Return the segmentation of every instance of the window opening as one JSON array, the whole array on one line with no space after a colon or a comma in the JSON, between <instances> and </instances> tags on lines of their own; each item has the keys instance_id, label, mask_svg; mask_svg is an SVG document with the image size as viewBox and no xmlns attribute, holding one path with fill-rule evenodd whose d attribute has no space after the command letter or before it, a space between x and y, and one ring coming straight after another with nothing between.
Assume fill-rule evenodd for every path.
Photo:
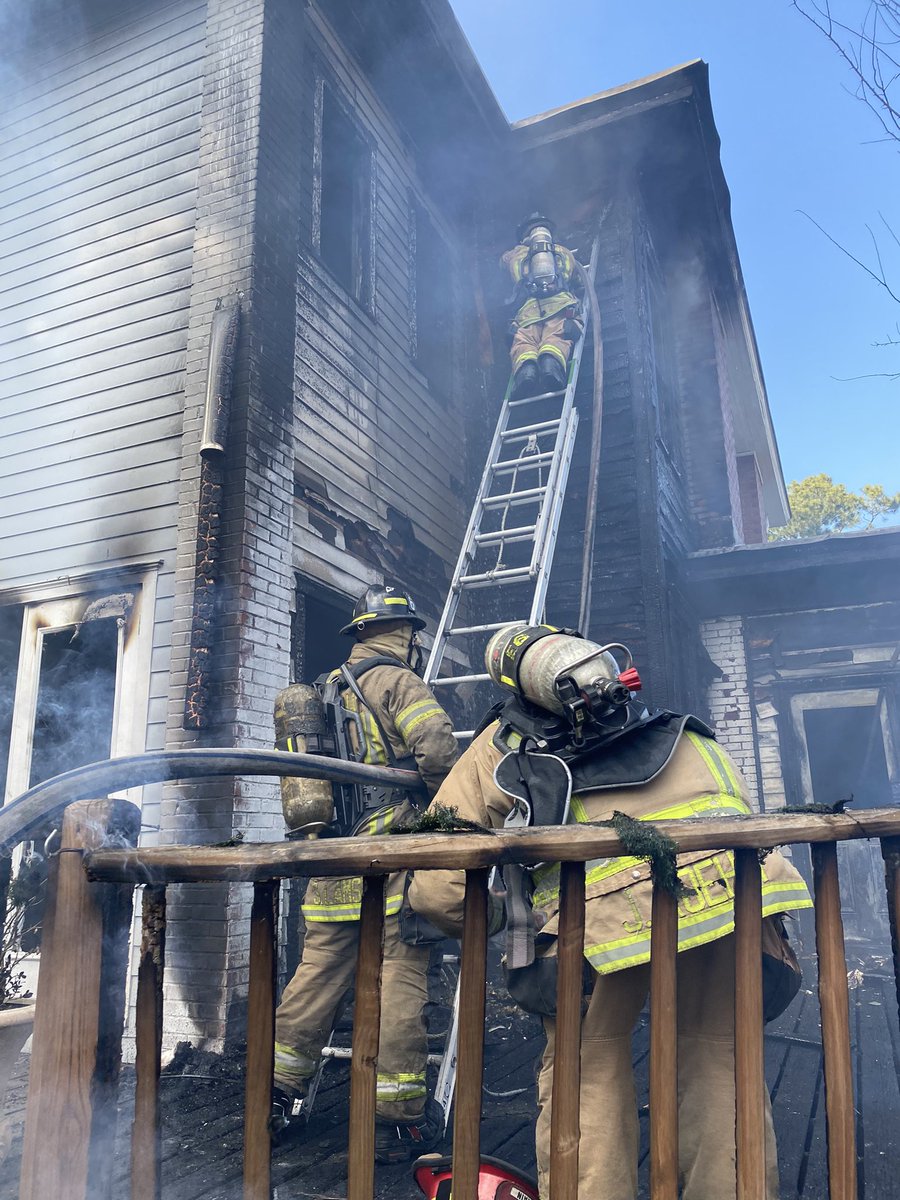
<instances>
[{"instance_id":1,"label":"window opening","mask_svg":"<svg viewBox=\"0 0 900 1200\"><path fill-rule=\"evenodd\" d=\"M119 633L119 620L112 617L88 621L79 627L48 631L42 637L40 668L29 788L62 772L110 757L115 702Z\"/></svg>"},{"instance_id":2,"label":"window opening","mask_svg":"<svg viewBox=\"0 0 900 1200\"><path fill-rule=\"evenodd\" d=\"M0 608L0 783L5 780L7 771L15 695L17 671L21 639L23 611L22 605L7 605Z\"/></svg>"},{"instance_id":3,"label":"window opening","mask_svg":"<svg viewBox=\"0 0 900 1200\"><path fill-rule=\"evenodd\" d=\"M452 392L454 333L453 308L454 281L453 264L450 248L421 204L414 200L411 205L411 332L412 356L434 390L446 400Z\"/></svg>"},{"instance_id":4,"label":"window opening","mask_svg":"<svg viewBox=\"0 0 900 1200\"><path fill-rule=\"evenodd\" d=\"M372 149L328 86L324 86L322 94L320 177L319 184L319 252L323 261L346 291L364 307L370 308L372 303Z\"/></svg>"}]
</instances>

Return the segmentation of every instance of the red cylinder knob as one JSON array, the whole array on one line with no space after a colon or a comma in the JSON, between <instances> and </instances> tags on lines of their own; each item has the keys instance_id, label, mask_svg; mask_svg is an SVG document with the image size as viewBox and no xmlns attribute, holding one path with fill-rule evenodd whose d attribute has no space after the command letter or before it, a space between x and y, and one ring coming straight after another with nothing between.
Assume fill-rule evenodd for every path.
<instances>
[{"instance_id":1,"label":"red cylinder knob","mask_svg":"<svg viewBox=\"0 0 900 1200\"><path fill-rule=\"evenodd\" d=\"M635 692L641 690L642 685L640 677L636 668L632 667L620 673L619 677L619 682L625 685L630 691Z\"/></svg>"}]
</instances>

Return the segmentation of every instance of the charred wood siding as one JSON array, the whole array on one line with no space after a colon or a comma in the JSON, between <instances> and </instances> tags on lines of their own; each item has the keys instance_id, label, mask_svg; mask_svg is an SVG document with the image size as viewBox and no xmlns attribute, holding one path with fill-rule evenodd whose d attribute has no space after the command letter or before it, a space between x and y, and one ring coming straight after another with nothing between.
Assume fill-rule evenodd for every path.
<instances>
[{"instance_id":1,"label":"charred wood siding","mask_svg":"<svg viewBox=\"0 0 900 1200\"><path fill-rule=\"evenodd\" d=\"M700 640L698 624L682 589L682 564L695 534L689 516L681 421L694 419L689 397L682 392L676 338L679 322L672 291L657 264L640 209L633 202L616 208L603 226L597 288L603 323L604 355L604 396L599 499L592 586L593 606L591 633L600 640L623 640L634 652L652 704L704 713L710 666ZM579 383L580 424L558 546L548 607L550 620L573 624L577 619L582 537L591 436L591 362L585 361Z\"/></svg>"},{"instance_id":2,"label":"charred wood siding","mask_svg":"<svg viewBox=\"0 0 900 1200\"><path fill-rule=\"evenodd\" d=\"M311 519L299 536L303 551L314 559L320 554L315 530L374 569L426 572L424 580L407 573L408 581L425 588L427 609L434 611L442 602L448 575L446 564L456 556L467 512L462 490L465 433L460 391L465 368L455 370L456 386L435 391L413 361L410 333L411 260L410 247L411 195L427 206L431 220L443 223L440 213L425 194L414 161L400 131L325 22L313 16L303 103L304 160L301 164L301 249L298 271L295 395L298 479L308 467L322 479L318 494L309 496ZM317 252L316 218L321 171L320 119L323 92L343 108L372 148L373 192L371 213L373 287L369 303L359 303L345 290ZM447 234L450 255L440 284L453 294L457 272L453 234ZM406 540L408 552L384 558L384 541ZM456 328L461 324L457 305Z\"/></svg>"},{"instance_id":3,"label":"charred wood siding","mask_svg":"<svg viewBox=\"0 0 900 1200\"><path fill-rule=\"evenodd\" d=\"M637 490L642 485L635 417L642 367L634 341L635 327L629 304L629 291L634 289L634 245L630 220L618 205L603 226L596 286L603 326L604 360L604 398L599 491L592 584L592 634L604 640L621 640L631 647L639 663L645 660L645 600ZM574 625L578 617L582 548L591 440L592 362L588 356L582 365L577 400L581 418L565 502L548 601L548 616L554 623Z\"/></svg>"},{"instance_id":4,"label":"charred wood siding","mask_svg":"<svg viewBox=\"0 0 900 1200\"><path fill-rule=\"evenodd\" d=\"M29 68L18 77L15 99L5 110L2 161L3 198L0 294L5 330L0 356L3 399L0 428L3 583L32 581L137 556L152 558L172 549L181 415L181 392L191 272L205 5L193 0L162 6L130 3L98 6L96 20L57 42L53 27L32 30L24 48Z\"/></svg>"}]
</instances>

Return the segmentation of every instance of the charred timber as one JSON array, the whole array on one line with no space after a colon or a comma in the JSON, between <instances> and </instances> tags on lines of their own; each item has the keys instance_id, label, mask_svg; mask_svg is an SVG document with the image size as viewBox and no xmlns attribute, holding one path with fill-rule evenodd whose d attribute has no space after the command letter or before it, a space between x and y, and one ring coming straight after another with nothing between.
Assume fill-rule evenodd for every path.
<instances>
[{"instance_id":1,"label":"charred timber","mask_svg":"<svg viewBox=\"0 0 900 1200\"><path fill-rule=\"evenodd\" d=\"M253 882L270 878L308 875L339 876L351 874L375 875L402 869L474 869L509 863L535 864L546 861L581 861L627 853L615 832L604 826L579 825L479 832L395 835L220 847L173 846L121 851L101 850L89 855L85 865L91 880L126 880L135 883L226 881ZM763 849L791 843L819 843L900 834L900 813L891 807L851 815L792 814L653 822L656 829L670 837L680 852L714 849Z\"/></svg>"}]
</instances>

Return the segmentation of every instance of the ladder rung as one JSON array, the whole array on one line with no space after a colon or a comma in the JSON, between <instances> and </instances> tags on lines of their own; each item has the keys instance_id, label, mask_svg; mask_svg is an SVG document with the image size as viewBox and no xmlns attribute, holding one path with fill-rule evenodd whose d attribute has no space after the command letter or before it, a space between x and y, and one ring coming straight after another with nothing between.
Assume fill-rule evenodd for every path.
<instances>
[{"instance_id":1,"label":"ladder rung","mask_svg":"<svg viewBox=\"0 0 900 1200\"><path fill-rule=\"evenodd\" d=\"M538 525L534 525L511 528L490 533L476 535L476 541L479 546L507 544L533 540Z\"/></svg>"},{"instance_id":2,"label":"ladder rung","mask_svg":"<svg viewBox=\"0 0 900 1200\"><path fill-rule=\"evenodd\" d=\"M495 507L508 503L520 503L535 499L545 494L547 490L546 484L537 487L485 497L482 502L485 508Z\"/></svg>"},{"instance_id":3,"label":"ladder rung","mask_svg":"<svg viewBox=\"0 0 900 1200\"><path fill-rule=\"evenodd\" d=\"M474 735L475 730L468 730L466 731L453 731L452 736L458 740L471 739Z\"/></svg>"},{"instance_id":4,"label":"ladder rung","mask_svg":"<svg viewBox=\"0 0 900 1200\"><path fill-rule=\"evenodd\" d=\"M489 681L491 677L486 673L445 677L432 680L430 686L433 688L439 686L447 686L473 682L482 682Z\"/></svg>"},{"instance_id":5,"label":"ladder rung","mask_svg":"<svg viewBox=\"0 0 900 1200\"><path fill-rule=\"evenodd\" d=\"M492 623L467 627L457 627L446 632L446 637L454 636L475 634L489 632L493 632L505 628L511 624L518 623L525 624L526 622L518 622L512 620L508 621Z\"/></svg>"},{"instance_id":6,"label":"ladder rung","mask_svg":"<svg viewBox=\"0 0 900 1200\"><path fill-rule=\"evenodd\" d=\"M492 470L497 473L504 471L512 471L518 469L534 468L552 460L555 452L551 450L532 454L511 460L501 460L492 464Z\"/></svg>"},{"instance_id":7,"label":"ladder rung","mask_svg":"<svg viewBox=\"0 0 900 1200\"><path fill-rule=\"evenodd\" d=\"M559 397L565 395L568 388L545 393L529 397L509 401L508 408L517 407L544 400Z\"/></svg>"},{"instance_id":8,"label":"ladder rung","mask_svg":"<svg viewBox=\"0 0 900 1200\"><path fill-rule=\"evenodd\" d=\"M525 579L530 577L532 573L530 565L525 567L500 569L490 572L464 576L459 579L459 585L464 586L482 585L514 579Z\"/></svg>"},{"instance_id":9,"label":"ladder rung","mask_svg":"<svg viewBox=\"0 0 900 1200\"><path fill-rule=\"evenodd\" d=\"M527 440L532 433L539 432L547 432L558 429L561 423L559 418L545 422L541 422L526 426L513 427L505 430L501 436L504 443L509 443L519 440Z\"/></svg>"}]
</instances>

